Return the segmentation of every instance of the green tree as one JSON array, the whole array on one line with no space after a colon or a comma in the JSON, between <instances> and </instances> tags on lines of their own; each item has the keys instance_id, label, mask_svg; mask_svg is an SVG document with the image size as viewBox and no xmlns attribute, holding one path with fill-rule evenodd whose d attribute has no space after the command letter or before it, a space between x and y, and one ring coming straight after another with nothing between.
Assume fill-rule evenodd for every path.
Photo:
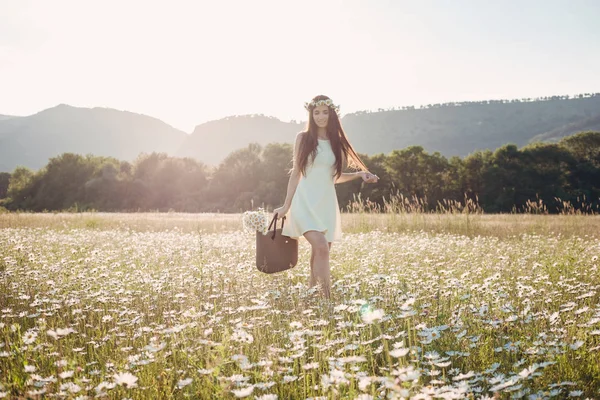
<instances>
[{"instance_id":1,"label":"green tree","mask_svg":"<svg viewBox=\"0 0 600 400\"><path fill-rule=\"evenodd\" d=\"M34 196L39 186L41 173L36 173L25 167L18 167L12 172L7 194L6 207L11 210L31 210L34 205Z\"/></svg>"},{"instance_id":2,"label":"green tree","mask_svg":"<svg viewBox=\"0 0 600 400\"><path fill-rule=\"evenodd\" d=\"M510 212L513 206L522 207L525 201L518 203L517 188L522 187L521 172L522 168L521 157L516 145L512 144L508 144L496 150L493 154L489 167L485 169L483 176L485 187L481 197L483 201L484 209L489 212Z\"/></svg>"},{"instance_id":3,"label":"green tree","mask_svg":"<svg viewBox=\"0 0 600 400\"><path fill-rule=\"evenodd\" d=\"M600 195L600 132L595 132L587 131L563 138L558 144L569 152L574 157L574 161L568 175L565 190L569 195L561 198L569 201L573 204L577 204L585 200L588 204L594 208L599 205Z\"/></svg>"},{"instance_id":4,"label":"green tree","mask_svg":"<svg viewBox=\"0 0 600 400\"><path fill-rule=\"evenodd\" d=\"M210 182L210 198L211 206L220 211L237 212L251 208L254 191L259 183L259 175L261 163L261 156L262 146L256 143L251 143L247 147L235 151L228 155L215 171Z\"/></svg>"},{"instance_id":5,"label":"green tree","mask_svg":"<svg viewBox=\"0 0 600 400\"><path fill-rule=\"evenodd\" d=\"M102 166L108 162L119 163L116 159L91 155L83 156L71 153L64 153L51 159L43 170L39 188L35 193L34 210L38 211L45 210L63 210L74 207L83 210L90 208L93 201L86 193L85 183L101 174Z\"/></svg>"},{"instance_id":6,"label":"green tree","mask_svg":"<svg viewBox=\"0 0 600 400\"><path fill-rule=\"evenodd\" d=\"M410 198L415 196L421 199L427 199L428 204L435 206L437 202L442 200L444 192L443 184L444 180L444 174L448 167L448 162L446 158L442 156L437 152L431 155L425 152L422 146L411 146L402 150L394 150L387 158L385 163L387 172L390 176L391 180L403 195Z\"/></svg>"},{"instance_id":7,"label":"green tree","mask_svg":"<svg viewBox=\"0 0 600 400\"><path fill-rule=\"evenodd\" d=\"M4 199L7 195L9 183L11 175L10 173L2 172L0 172L0 199Z\"/></svg>"},{"instance_id":8,"label":"green tree","mask_svg":"<svg viewBox=\"0 0 600 400\"><path fill-rule=\"evenodd\" d=\"M566 149L556 144L536 143L525 147L520 150L522 157L522 168L520 172L520 176L522 180L522 187L518 188L519 198L527 200L534 200L539 197L548 207L554 210L556 206L555 199L556 197L564 199L569 197L565 190L568 185L568 177L575 164L574 158Z\"/></svg>"},{"instance_id":9,"label":"green tree","mask_svg":"<svg viewBox=\"0 0 600 400\"><path fill-rule=\"evenodd\" d=\"M466 194L468 198L474 201L476 197L480 197L480 203L483 199L481 197L486 190L486 182L484 178L485 171L489 168L492 162L493 154L489 149L485 151L478 151L470 154L463 160L459 175L461 183L460 184L462 191L461 195Z\"/></svg>"},{"instance_id":10,"label":"green tree","mask_svg":"<svg viewBox=\"0 0 600 400\"><path fill-rule=\"evenodd\" d=\"M287 143L282 144L278 143L273 143L265 146L260 156L260 164L258 167L258 185L254 191L250 204L246 206L249 210L253 204L254 208L263 207L269 207L272 209L282 205L285 200L289 178L287 171L293 167L292 164L293 150L291 145Z\"/></svg>"},{"instance_id":11,"label":"green tree","mask_svg":"<svg viewBox=\"0 0 600 400\"><path fill-rule=\"evenodd\" d=\"M156 210L167 211L171 209L183 211L197 211L202 210L208 183L208 169L202 162L189 158L180 158L170 157L164 153L153 153L149 154L141 154L134 163L132 175L128 186L126 203L129 209Z\"/></svg>"}]
</instances>

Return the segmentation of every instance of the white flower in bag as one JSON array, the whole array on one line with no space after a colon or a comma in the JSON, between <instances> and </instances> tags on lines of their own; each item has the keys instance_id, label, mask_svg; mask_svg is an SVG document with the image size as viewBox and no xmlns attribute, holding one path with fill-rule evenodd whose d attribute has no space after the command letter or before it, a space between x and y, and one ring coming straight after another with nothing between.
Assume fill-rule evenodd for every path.
<instances>
[{"instance_id":1,"label":"white flower in bag","mask_svg":"<svg viewBox=\"0 0 600 400\"><path fill-rule=\"evenodd\" d=\"M254 234L254 232L259 231L264 235L268 232L269 219L269 215L262 208L257 211L247 211L243 213L242 220L244 230L249 233Z\"/></svg>"}]
</instances>

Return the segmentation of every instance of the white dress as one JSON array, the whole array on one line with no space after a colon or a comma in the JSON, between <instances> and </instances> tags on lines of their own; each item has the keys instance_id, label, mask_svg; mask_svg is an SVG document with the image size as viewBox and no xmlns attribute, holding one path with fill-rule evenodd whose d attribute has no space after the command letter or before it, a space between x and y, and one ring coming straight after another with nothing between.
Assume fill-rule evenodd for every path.
<instances>
[{"instance_id":1,"label":"white dress","mask_svg":"<svg viewBox=\"0 0 600 400\"><path fill-rule=\"evenodd\" d=\"M333 175L334 171L335 157L329 140L318 139L317 153L313 163L307 166L306 175L301 177L293 197L290 208L286 217L282 234L295 239L301 238L306 231L313 230L323 232L327 241L332 242L341 240L342 235L341 226L341 217L335 188Z\"/></svg>"}]
</instances>

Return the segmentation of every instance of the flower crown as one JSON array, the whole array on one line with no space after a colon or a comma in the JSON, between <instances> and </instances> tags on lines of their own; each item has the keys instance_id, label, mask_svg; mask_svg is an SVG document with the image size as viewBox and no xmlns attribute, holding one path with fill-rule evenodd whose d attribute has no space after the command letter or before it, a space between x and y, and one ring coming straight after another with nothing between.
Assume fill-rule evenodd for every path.
<instances>
[{"instance_id":1,"label":"flower crown","mask_svg":"<svg viewBox=\"0 0 600 400\"><path fill-rule=\"evenodd\" d=\"M318 100L316 101L312 100L311 102L305 103L305 109L310 112L310 108L322 105L325 105L333 109L338 115L339 113L340 108L339 106L334 104L331 99L324 99L326 100L321 99L323 100Z\"/></svg>"}]
</instances>

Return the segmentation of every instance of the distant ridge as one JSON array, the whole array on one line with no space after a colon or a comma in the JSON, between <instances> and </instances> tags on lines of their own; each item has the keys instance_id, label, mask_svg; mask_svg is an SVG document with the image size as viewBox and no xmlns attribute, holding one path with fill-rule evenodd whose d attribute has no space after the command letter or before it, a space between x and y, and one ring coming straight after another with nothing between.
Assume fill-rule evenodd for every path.
<instances>
[{"instance_id":1,"label":"distant ridge","mask_svg":"<svg viewBox=\"0 0 600 400\"><path fill-rule=\"evenodd\" d=\"M207 164L216 165L232 152L254 142L263 145L274 142L292 144L296 133L305 128L305 122L283 122L276 118L260 114L233 116L200 124L188 135L158 119L146 115L106 108L82 108L62 104L30 116L16 117L0 115L0 171L10 172L19 164L36 170L47 164L48 158L67 152L115 157L121 160L133 160L142 152L164 152L170 155L195 158ZM369 112L359 112L343 115L342 123L355 149L360 153L371 155L382 153L387 154L393 150L419 144L428 152L439 152L446 157L457 156L463 157L477 150L495 149L507 143L513 143L520 147L536 141L556 141L565 136L584 130L600 130L600 93L587 93L575 96L554 96L537 99L474 101L457 103L433 104L419 108L407 107Z\"/></svg>"},{"instance_id":2,"label":"distant ridge","mask_svg":"<svg viewBox=\"0 0 600 400\"><path fill-rule=\"evenodd\" d=\"M124 160L133 160L142 152L162 151L173 154L183 140L186 134L155 118L135 113L107 108L82 108L61 104L30 116L0 120L0 167L4 170L11 170L20 165L36 169L45 165L49 158L65 152L111 156Z\"/></svg>"}]
</instances>

